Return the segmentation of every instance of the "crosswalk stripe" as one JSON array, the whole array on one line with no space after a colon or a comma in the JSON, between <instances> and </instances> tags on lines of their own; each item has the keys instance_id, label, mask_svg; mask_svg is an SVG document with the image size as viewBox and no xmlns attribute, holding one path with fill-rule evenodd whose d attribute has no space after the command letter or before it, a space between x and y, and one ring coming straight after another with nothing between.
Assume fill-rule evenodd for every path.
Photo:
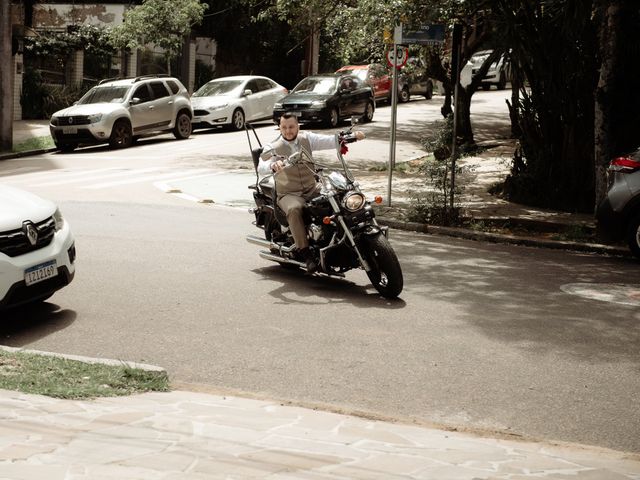
<instances>
[{"instance_id":1,"label":"crosswalk stripe","mask_svg":"<svg viewBox=\"0 0 640 480\"><path fill-rule=\"evenodd\" d=\"M99 189L122 185L145 182L145 181L149 181L165 179L176 177L176 172L169 173L133 178L129 178L111 182L106 182L90 185L86 185L78 188L87 189ZM199 173L208 171L208 169L194 169L191 173Z\"/></svg>"},{"instance_id":2,"label":"crosswalk stripe","mask_svg":"<svg viewBox=\"0 0 640 480\"><path fill-rule=\"evenodd\" d=\"M152 167L148 168L128 170L123 170L111 173L100 175L92 175L87 177L85 176L81 178L69 178L66 176L59 180L49 182L34 184L35 187L52 186L69 184L74 183L88 182L96 180L102 180L106 178L110 178L134 175L161 170L163 167ZM94 174L100 172L100 169L95 171L87 172L89 174L93 173Z\"/></svg>"}]
</instances>

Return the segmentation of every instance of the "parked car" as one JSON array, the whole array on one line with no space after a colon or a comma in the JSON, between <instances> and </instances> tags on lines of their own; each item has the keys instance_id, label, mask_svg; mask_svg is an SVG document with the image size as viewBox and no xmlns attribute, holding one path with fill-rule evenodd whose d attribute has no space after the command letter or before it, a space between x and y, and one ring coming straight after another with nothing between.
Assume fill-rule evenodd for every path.
<instances>
[{"instance_id":1,"label":"parked car","mask_svg":"<svg viewBox=\"0 0 640 480\"><path fill-rule=\"evenodd\" d=\"M492 63L488 70L486 75L482 78L481 86L484 90L488 90L494 84L499 91L505 89L509 73L509 65L505 55L501 55L496 62ZM461 72L461 77L466 77L470 81L493 51L494 50L482 50L473 54L463 69L467 72Z\"/></svg>"},{"instance_id":2,"label":"parked car","mask_svg":"<svg viewBox=\"0 0 640 480\"><path fill-rule=\"evenodd\" d=\"M246 121L250 122L268 119L272 117L274 104L288 93L287 89L270 78L259 76L232 76L212 80L202 86L193 94L191 100L194 111L193 128L209 128L217 126L229 126L237 130L243 129Z\"/></svg>"},{"instance_id":3,"label":"parked car","mask_svg":"<svg viewBox=\"0 0 640 480\"><path fill-rule=\"evenodd\" d=\"M431 100L433 93L433 81L426 74L426 69L423 62L417 58L413 57L408 60L407 64L400 72L398 79L398 101L401 103L408 102L411 95L422 95ZM393 81L390 70L381 64L377 63L362 65L352 65L344 66L337 70L336 73L349 74L355 75L370 86L373 89L375 98L377 102L382 101L391 102L391 96Z\"/></svg>"},{"instance_id":4,"label":"parked car","mask_svg":"<svg viewBox=\"0 0 640 480\"><path fill-rule=\"evenodd\" d=\"M600 229L614 240L625 239L633 255L640 259L640 148L629 154L613 159L610 163L607 170L609 188L606 196L597 209L596 216Z\"/></svg>"},{"instance_id":5,"label":"parked car","mask_svg":"<svg viewBox=\"0 0 640 480\"><path fill-rule=\"evenodd\" d=\"M434 87L433 80L427 76L425 63L420 57L410 57L406 65L402 68L398 79L399 85L399 95L398 100L401 102L408 102L411 95L419 95L424 96L427 100L432 99Z\"/></svg>"},{"instance_id":6,"label":"parked car","mask_svg":"<svg viewBox=\"0 0 640 480\"><path fill-rule=\"evenodd\" d=\"M140 137L168 132L172 132L177 139L187 139L192 132L191 121L193 114L189 95L185 87L175 78L157 75L149 75L123 79L104 80L90 90L77 102L72 106L54 113L50 121L50 131L57 148L64 152L71 152L80 145L108 143L111 148L127 148Z\"/></svg>"},{"instance_id":7,"label":"parked car","mask_svg":"<svg viewBox=\"0 0 640 480\"><path fill-rule=\"evenodd\" d=\"M56 291L68 285L74 277L76 253L74 239L70 227L54 203L20 189L0 185L0 310L31 302L44 301Z\"/></svg>"},{"instance_id":8,"label":"parked car","mask_svg":"<svg viewBox=\"0 0 640 480\"><path fill-rule=\"evenodd\" d=\"M391 101L392 78L388 69L381 64L376 63L361 65L351 65L343 66L334 73L339 74L349 74L357 77L372 88L374 95L376 101Z\"/></svg>"},{"instance_id":9,"label":"parked car","mask_svg":"<svg viewBox=\"0 0 640 480\"><path fill-rule=\"evenodd\" d=\"M340 120L354 116L360 116L364 122L370 122L373 118L375 107L374 95L372 89L358 78L352 75L326 74L305 77L289 94L275 104L273 111L274 122L279 123L280 116L286 112L292 112L297 115L301 123L323 122L332 127L337 126Z\"/></svg>"}]
</instances>

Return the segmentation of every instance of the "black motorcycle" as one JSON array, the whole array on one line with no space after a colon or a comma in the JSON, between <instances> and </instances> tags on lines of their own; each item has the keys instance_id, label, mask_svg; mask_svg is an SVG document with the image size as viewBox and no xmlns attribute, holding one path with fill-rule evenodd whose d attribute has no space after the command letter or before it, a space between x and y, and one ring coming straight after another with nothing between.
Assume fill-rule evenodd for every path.
<instances>
[{"instance_id":1,"label":"black motorcycle","mask_svg":"<svg viewBox=\"0 0 640 480\"><path fill-rule=\"evenodd\" d=\"M342 167L326 173L328 166L314 162L316 176L321 186L320 194L306 203L304 214L311 251L318 268L318 273L334 276L344 277L344 272L356 268L363 268L376 290L385 298L397 298L403 289L403 274L395 252L387 240L388 228L377 223L371 203L364 196L348 167L343 154L346 150L346 144L357 141L351 129L336 134L336 153ZM247 133L257 178L255 184L251 186L256 207L249 210L255 215L255 225L264 230L264 238L251 235L247 236L247 241L268 249L259 253L261 257L278 263L287 268L305 268L306 264L295 247L284 212L276 204L277 196L273 174L260 179L257 168L263 148L254 129L248 124ZM285 159L285 168L305 159L306 153L302 150ZM252 130L259 147L252 148L249 129Z\"/></svg>"}]
</instances>

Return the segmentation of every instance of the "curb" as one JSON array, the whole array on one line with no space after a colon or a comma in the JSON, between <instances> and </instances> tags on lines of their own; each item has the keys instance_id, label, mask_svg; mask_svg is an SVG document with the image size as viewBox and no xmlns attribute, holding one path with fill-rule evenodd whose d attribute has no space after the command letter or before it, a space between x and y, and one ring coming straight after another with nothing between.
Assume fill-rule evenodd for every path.
<instances>
[{"instance_id":1,"label":"curb","mask_svg":"<svg viewBox=\"0 0 640 480\"><path fill-rule=\"evenodd\" d=\"M414 222L409 222L399 221L383 217L376 217L381 224L400 230L412 231L421 233L434 234L495 243L502 243L543 248L567 250L589 253L593 253L627 257L632 257L631 251L622 247L598 244L555 240L540 239L532 237L517 236L478 231L461 228L448 227L431 225Z\"/></svg>"},{"instance_id":2,"label":"curb","mask_svg":"<svg viewBox=\"0 0 640 480\"><path fill-rule=\"evenodd\" d=\"M53 147L52 148L36 150L32 150L20 152L14 152L4 153L0 154L0 161L5 160L19 158L36 155L47 153L54 152L59 149Z\"/></svg>"},{"instance_id":3,"label":"curb","mask_svg":"<svg viewBox=\"0 0 640 480\"><path fill-rule=\"evenodd\" d=\"M60 358L92 364L101 364L111 366L122 366L134 369L156 372L167 372L164 368L157 366L146 364L112 359L89 357L34 350L12 347L0 345L0 351L3 351L11 353L23 353Z\"/></svg>"}]
</instances>

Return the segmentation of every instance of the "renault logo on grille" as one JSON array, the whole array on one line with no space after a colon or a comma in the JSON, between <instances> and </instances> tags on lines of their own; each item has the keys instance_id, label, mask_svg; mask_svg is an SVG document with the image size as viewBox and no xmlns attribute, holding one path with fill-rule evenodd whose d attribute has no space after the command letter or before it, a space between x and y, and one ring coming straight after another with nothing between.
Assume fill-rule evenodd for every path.
<instances>
[{"instance_id":1,"label":"renault logo on grille","mask_svg":"<svg viewBox=\"0 0 640 480\"><path fill-rule=\"evenodd\" d=\"M30 222L24 222L23 227L23 231L32 246L33 246L37 243L38 237L38 231L34 224Z\"/></svg>"},{"instance_id":2,"label":"renault logo on grille","mask_svg":"<svg viewBox=\"0 0 640 480\"><path fill-rule=\"evenodd\" d=\"M73 121L73 117L69 117L68 119L68 123L71 124L73 124L74 120Z\"/></svg>"}]
</instances>

